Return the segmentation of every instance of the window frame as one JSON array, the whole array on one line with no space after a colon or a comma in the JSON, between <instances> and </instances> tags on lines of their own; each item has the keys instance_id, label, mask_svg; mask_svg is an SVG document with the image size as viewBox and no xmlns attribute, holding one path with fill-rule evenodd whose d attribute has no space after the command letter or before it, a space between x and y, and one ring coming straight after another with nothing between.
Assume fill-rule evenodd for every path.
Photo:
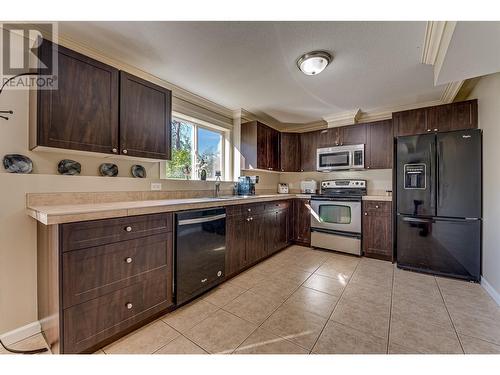
<instances>
[{"instance_id":1,"label":"window frame","mask_svg":"<svg viewBox=\"0 0 500 375\"><path fill-rule=\"evenodd\" d=\"M191 178L188 180L181 178L170 177L166 175L166 166L168 162L168 160L161 164L161 179L164 179L178 181L201 181L198 176L195 166L196 166L196 155L198 151L198 127L218 134L221 136L221 143L220 152L221 150L220 162L221 178L223 181L227 181L228 173L226 170L226 156L229 134L229 130L201 120L175 112L172 112L172 120L176 120L186 122L193 126L193 142L192 157L191 164L192 162ZM215 181L215 179L208 179L205 181Z\"/></svg>"}]
</instances>

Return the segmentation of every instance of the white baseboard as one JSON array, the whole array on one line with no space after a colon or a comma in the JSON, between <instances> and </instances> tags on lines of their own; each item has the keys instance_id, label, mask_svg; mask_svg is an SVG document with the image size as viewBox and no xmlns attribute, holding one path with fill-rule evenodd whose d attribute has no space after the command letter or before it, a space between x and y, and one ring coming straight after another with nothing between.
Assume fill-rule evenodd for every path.
<instances>
[{"instance_id":1,"label":"white baseboard","mask_svg":"<svg viewBox=\"0 0 500 375\"><path fill-rule=\"evenodd\" d=\"M481 277L481 285L486 291L493 299L498 304L496 305L500 306L500 293L495 290L491 284L489 284L487 280L483 277Z\"/></svg>"},{"instance_id":2,"label":"white baseboard","mask_svg":"<svg viewBox=\"0 0 500 375\"><path fill-rule=\"evenodd\" d=\"M35 321L26 325L0 335L0 338L5 345L11 345L17 342L34 335L41 332L41 326L39 321Z\"/></svg>"}]
</instances>

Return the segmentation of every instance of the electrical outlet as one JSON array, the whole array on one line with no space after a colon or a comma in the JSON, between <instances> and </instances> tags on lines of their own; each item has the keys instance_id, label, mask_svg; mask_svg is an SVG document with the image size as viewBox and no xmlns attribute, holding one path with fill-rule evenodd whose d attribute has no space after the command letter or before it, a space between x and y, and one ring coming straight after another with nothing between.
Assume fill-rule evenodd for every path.
<instances>
[{"instance_id":1,"label":"electrical outlet","mask_svg":"<svg viewBox=\"0 0 500 375\"><path fill-rule=\"evenodd\" d=\"M151 190L154 191L158 191L162 190L162 184L160 183L151 183Z\"/></svg>"}]
</instances>

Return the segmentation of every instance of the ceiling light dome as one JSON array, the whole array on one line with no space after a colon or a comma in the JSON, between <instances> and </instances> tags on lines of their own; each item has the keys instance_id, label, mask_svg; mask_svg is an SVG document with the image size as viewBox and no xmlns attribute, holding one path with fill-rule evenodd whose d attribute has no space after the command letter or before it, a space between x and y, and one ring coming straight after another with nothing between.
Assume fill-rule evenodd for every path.
<instances>
[{"instance_id":1,"label":"ceiling light dome","mask_svg":"<svg viewBox=\"0 0 500 375\"><path fill-rule=\"evenodd\" d=\"M304 74L309 75L316 75L323 71L330 63L332 60L332 55L325 51L318 50L307 53L301 56L297 61L297 66Z\"/></svg>"}]
</instances>

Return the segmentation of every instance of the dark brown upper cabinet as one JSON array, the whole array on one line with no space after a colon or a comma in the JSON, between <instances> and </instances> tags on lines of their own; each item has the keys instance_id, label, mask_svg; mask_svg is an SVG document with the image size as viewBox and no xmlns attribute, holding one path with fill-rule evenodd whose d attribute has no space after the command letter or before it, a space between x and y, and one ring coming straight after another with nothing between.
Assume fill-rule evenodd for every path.
<instances>
[{"instance_id":1,"label":"dark brown upper cabinet","mask_svg":"<svg viewBox=\"0 0 500 375\"><path fill-rule=\"evenodd\" d=\"M370 169L390 169L393 165L393 131L392 120L387 120L378 121L366 124L366 134L367 140L365 150L365 168Z\"/></svg>"},{"instance_id":2,"label":"dark brown upper cabinet","mask_svg":"<svg viewBox=\"0 0 500 375\"><path fill-rule=\"evenodd\" d=\"M241 124L241 153L245 160L245 169L263 169L276 171L280 171L280 132L264 124L257 121L253 121Z\"/></svg>"},{"instance_id":3,"label":"dark brown upper cabinet","mask_svg":"<svg viewBox=\"0 0 500 375\"><path fill-rule=\"evenodd\" d=\"M313 132L300 133L300 147L301 171L316 171L316 151L320 144L321 135L319 131L311 131Z\"/></svg>"},{"instance_id":4,"label":"dark brown upper cabinet","mask_svg":"<svg viewBox=\"0 0 500 375\"><path fill-rule=\"evenodd\" d=\"M157 159L170 159L170 148L171 98L171 91L125 72L120 71L120 153L125 155Z\"/></svg>"},{"instance_id":5,"label":"dark brown upper cabinet","mask_svg":"<svg viewBox=\"0 0 500 375\"><path fill-rule=\"evenodd\" d=\"M280 170L284 172L297 172L301 170L300 149L300 133L281 133L280 140L280 162L281 166Z\"/></svg>"},{"instance_id":6,"label":"dark brown upper cabinet","mask_svg":"<svg viewBox=\"0 0 500 375\"><path fill-rule=\"evenodd\" d=\"M41 146L111 154L117 154L156 159L170 159L170 149L171 91L158 86L64 47L58 45L58 70L57 74L58 90L39 90L34 93L36 106L36 118L31 117L31 132L30 149ZM40 61L45 62L51 61L51 57L54 46L50 41L44 40L38 50Z\"/></svg>"},{"instance_id":7,"label":"dark brown upper cabinet","mask_svg":"<svg viewBox=\"0 0 500 375\"><path fill-rule=\"evenodd\" d=\"M339 128L340 138L340 145L346 145L367 144L367 139L366 128L365 124L357 124L353 125L344 126Z\"/></svg>"},{"instance_id":8,"label":"dark brown upper cabinet","mask_svg":"<svg viewBox=\"0 0 500 375\"><path fill-rule=\"evenodd\" d=\"M470 101L459 102L430 107L423 108L393 113L394 136L402 136L431 133L432 132L442 132L469 129L473 129L478 127L477 100L468 100Z\"/></svg>"},{"instance_id":9,"label":"dark brown upper cabinet","mask_svg":"<svg viewBox=\"0 0 500 375\"><path fill-rule=\"evenodd\" d=\"M423 134L427 132L427 108L420 108L411 110L393 113L392 117L393 121L394 131L395 136L402 136L419 134Z\"/></svg>"},{"instance_id":10,"label":"dark brown upper cabinet","mask_svg":"<svg viewBox=\"0 0 500 375\"><path fill-rule=\"evenodd\" d=\"M58 90L40 90L36 92L36 123L32 124L32 134L36 134L36 140L31 142L30 148L42 146L105 153L119 152L119 135L119 70L58 45ZM38 50L41 62L50 61L53 49L53 44L45 39Z\"/></svg>"},{"instance_id":11,"label":"dark brown upper cabinet","mask_svg":"<svg viewBox=\"0 0 500 375\"><path fill-rule=\"evenodd\" d=\"M458 130L472 129L478 127L477 108L477 100L468 100L470 101L459 102L428 108L428 130L435 132L442 132Z\"/></svg>"}]
</instances>

